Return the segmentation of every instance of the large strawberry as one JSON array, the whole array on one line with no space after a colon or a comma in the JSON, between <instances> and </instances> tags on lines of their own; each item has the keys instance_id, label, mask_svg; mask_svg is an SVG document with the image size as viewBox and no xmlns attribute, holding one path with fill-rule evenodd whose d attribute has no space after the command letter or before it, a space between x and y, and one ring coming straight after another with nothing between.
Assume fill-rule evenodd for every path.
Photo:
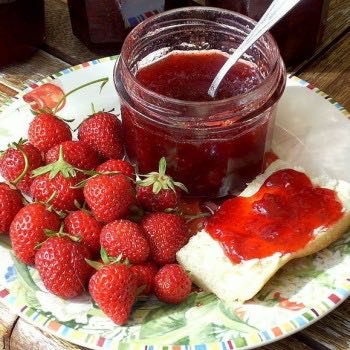
<instances>
[{"instance_id":1,"label":"large strawberry","mask_svg":"<svg viewBox=\"0 0 350 350\"><path fill-rule=\"evenodd\" d=\"M87 144L81 141L66 141L51 148L46 154L45 160L47 164L55 162L59 159L59 153L60 147L62 147L64 155L65 160L74 167L85 170L91 170L96 168L100 164L98 156L96 152Z\"/></svg>"},{"instance_id":2,"label":"large strawberry","mask_svg":"<svg viewBox=\"0 0 350 350\"><path fill-rule=\"evenodd\" d=\"M11 144L8 149L1 154L0 159L0 173L3 178L13 184L25 194L29 194L30 187L33 180L31 176L33 170L41 166L43 162L40 151L31 144L21 139L19 142Z\"/></svg>"},{"instance_id":3,"label":"large strawberry","mask_svg":"<svg viewBox=\"0 0 350 350\"><path fill-rule=\"evenodd\" d=\"M94 217L84 210L80 210L72 212L66 217L64 221L65 227L66 232L71 235L81 237L81 242L85 244L90 250L95 257L100 251L100 237L102 226Z\"/></svg>"},{"instance_id":4,"label":"large strawberry","mask_svg":"<svg viewBox=\"0 0 350 350\"><path fill-rule=\"evenodd\" d=\"M137 278L128 265L119 263L118 259L110 258L106 261L102 254L104 264L95 263L92 265L99 270L91 277L89 284L89 291L93 299L105 314L114 322L119 325L127 323L129 315L136 298L137 292L138 279Z\"/></svg>"},{"instance_id":5,"label":"large strawberry","mask_svg":"<svg viewBox=\"0 0 350 350\"><path fill-rule=\"evenodd\" d=\"M107 223L122 218L128 214L129 208L135 201L134 188L130 179L121 174L112 176L108 175L100 175L90 178L87 182L84 188L84 195L87 203L97 220Z\"/></svg>"},{"instance_id":6,"label":"large strawberry","mask_svg":"<svg viewBox=\"0 0 350 350\"><path fill-rule=\"evenodd\" d=\"M49 291L58 296L65 299L73 298L83 293L90 277L92 273L92 268L86 263L85 259L90 259L91 257L89 249L81 243L74 241L64 233L60 232L56 236L48 238L41 246L35 256L35 265L45 286Z\"/></svg>"},{"instance_id":7,"label":"large strawberry","mask_svg":"<svg viewBox=\"0 0 350 350\"><path fill-rule=\"evenodd\" d=\"M49 149L58 144L64 141L72 140L72 135L71 131L69 127L65 122L54 115L49 113L38 113L31 122L29 126L28 135L29 142L32 144L42 152L46 153Z\"/></svg>"},{"instance_id":8,"label":"large strawberry","mask_svg":"<svg viewBox=\"0 0 350 350\"><path fill-rule=\"evenodd\" d=\"M23 206L22 197L17 191L13 189L8 185L4 183L0 183L0 233L7 233L9 230L12 221L15 216Z\"/></svg>"},{"instance_id":9,"label":"large strawberry","mask_svg":"<svg viewBox=\"0 0 350 350\"><path fill-rule=\"evenodd\" d=\"M128 220L117 220L104 226L101 232L100 241L101 245L107 252L111 256L118 256L122 253L123 258L127 258L132 264L144 263L148 258L150 250L148 242L142 229L139 225Z\"/></svg>"},{"instance_id":10,"label":"large strawberry","mask_svg":"<svg viewBox=\"0 0 350 350\"><path fill-rule=\"evenodd\" d=\"M77 203L83 202L83 190L76 185L84 179L84 176L72 166L64 160L63 148L61 146L59 158L55 163L52 163L35 170L33 173L35 177L30 190L33 197L36 201L49 202L55 209L65 211L71 211L76 209Z\"/></svg>"},{"instance_id":11,"label":"large strawberry","mask_svg":"<svg viewBox=\"0 0 350 350\"><path fill-rule=\"evenodd\" d=\"M94 114L84 121L79 128L78 137L80 140L85 142L91 146L103 159L118 159L123 157L124 153L124 149L122 139L121 123L114 114L105 112L99 112Z\"/></svg>"},{"instance_id":12,"label":"large strawberry","mask_svg":"<svg viewBox=\"0 0 350 350\"><path fill-rule=\"evenodd\" d=\"M190 293L191 293L192 283L190 278L180 265L176 264L170 264L164 266L159 270L154 279L154 291L159 300L171 304L178 304L186 300Z\"/></svg>"},{"instance_id":13,"label":"large strawberry","mask_svg":"<svg viewBox=\"0 0 350 350\"><path fill-rule=\"evenodd\" d=\"M10 228L10 237L15 255L24 263L30 265L34 264L36 250L36 246L47 238L45 234L45 230L50 230L57 231L60 227L60 220L57 214L48 210L48 209L44 204L38 203L32 203L22 208L13 219Z\"/></svg>"},{"instance_id":14,"label":"large strawberry","mask_svg":"<svg viewBox=\"0 0 350 350\"><path fill-rule=\"evenodd\" d=\"M135 175L135 170L133 166L128 162L124 160L116 159L111 159L103 163L96 168L96 171L100 173L109 172L118 172L125 175L134 180L135 180L136 176Z\"/></svg>"},{"instance_id":15,"label":"large strawberry","mask_svg":"<svg viewBox=\"0 0 350 350\"><path fill-rule=\"evenodd\" d=\"M182 183L174 181L170 176L166 175L166 161L164 157L160 159L158 172L152 172L143 176L146 178L137 182L137 199L139 204L145 209L151 211L163 211L166 209L175 209L178 205L181 193L180 190L187 191L186 187Z\"/></svg>"},{"instance_id":16,"label":"large strawberry","mask_svg":"<svg viewBox=\"0 0 350 350\"><path fill-rule=\"evenodd\" d=\"M152 259L158 264L162 265L176 262L176 252L180 249L189 241L189 231L183 218L177 215L168 213L151 213L143 218L142 223L143 228L150 245Z\"/></svg>"}]
</instances>

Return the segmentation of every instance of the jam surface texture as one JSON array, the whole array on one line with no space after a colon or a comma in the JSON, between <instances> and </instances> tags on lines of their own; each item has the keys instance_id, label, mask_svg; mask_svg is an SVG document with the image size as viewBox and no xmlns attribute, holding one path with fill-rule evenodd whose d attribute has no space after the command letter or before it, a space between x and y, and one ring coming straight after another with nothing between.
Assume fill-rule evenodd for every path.
<instances>
[{"instance_id":1,"label":"jam surface texture","mask_svg":"<svg viewBox=\"0 0 350 350\"><path fill-rule=\"evenodd\" d=\"M137 80L145 87L159 94L176 99L187 101L201 102L208 101L212 99L208 94L208 90L213 80L220 69L229 58L222 53L213 50L196 53L172 53L161 59L151 64L140 69L136 76ZM239 60L228 73L221 84L218 91L216 99L218 100L232 97L249 91L261 83L262 79L255 65L246 61Z\"/></svg>"},{"instance_id":2,"label":"jam surface texture","mask_svg":"<svg viewBox=\"0 0 350 350\"><path fill-rule=\"evenodd\" d=\"M290 169L284 169L276 172L267 178L257 193L250 197L236 197L225 201L218 211L208 220L206 230L211 236L222 244L226 255L230 258L233 263L256 258L264 258L279 252L283 254L295 252L305 247L314 237L314 230L320 227L329 227L342 217L342 206L333 190L318 187L313 185L310 179L303 173Z\"/></svg>"}]
</instances>

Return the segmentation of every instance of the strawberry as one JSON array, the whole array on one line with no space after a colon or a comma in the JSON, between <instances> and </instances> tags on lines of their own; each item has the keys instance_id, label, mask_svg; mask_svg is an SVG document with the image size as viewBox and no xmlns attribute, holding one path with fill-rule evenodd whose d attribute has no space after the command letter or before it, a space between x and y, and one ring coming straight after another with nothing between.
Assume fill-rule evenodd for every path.
<instances>
[{"instance_id":1,"label":"strawberry","mask_svg":"<svg viewBox=\"0 0 350 350\"><path fill-rule=\"evenodd\" d=\"M90 146L83 142L79 141L65 141L60 144L56 145L49 150L46 154L45 160L47 164L55 162L59 159L59 150L62 145L64 155L66 161L74 167L85 170L91 170L96 168L100 164L99 159L97 154Z\"/></svg>"},{"instance_id":2,"label":"strawberry","mask_svg":"<svg viewBox=\"0 0 350 350\"><path fill-rule=\"evenodd\" d=\"M30 265L34 264L35 256L35 247L46 239L44 229L56 231L60 228L60 220L57 214L48 210L44 204L38 203L32 203L22 208L13 219L10 228L10 237L15 255L24 263Z\"/></svg>"},{"instance_id":3,"label":"strawberry","mask_svg":"<svg viewBox=\"0 0 350 350\"><path fill-rule=\"evenodd\" d=\"M92 273L92 268L87 264L85 260L91 258L89 249L81 243L73 241L67 236L59 231L58 236L48 238L41 246L35 256L35 265L42 280L47 290L60 297L66 299L73 298L83 293L85 288Z\"/></svg>"},{"instance_id":4,"label":"strawberry","mask_svg":"<svg viewBox=\"0 0 350 350\"><path fill-rule=\"evenodd\" d=\"M174 181L170 176L166 175L166 161L164 157L159 161L159 172L152 172L146 175L145 174L145 179L137 182L137 199L139 204L145 209L151 211L163 211L167 209L174 209L178 206L180 195L180 189L187 192L186 187L182 183Z\"/></svg>"},{"instance_id":5,"label":"strawberry","mask_svg":"<svg viewBox=\"0 0 350 350\"><path fill-rule=\"evenodd\" d=\"M91 278L89 284L89 291L93 299L105 314L114 322L119 325L127 323L129 315L136 298L138 279L128 265L118 263L118 259L112 259L110 263L103 259L105 264L108 263L108 265L97 263L93 264L99 269Z\"/></svg>"},{"instance_id":6,"label":"strawberry","mask_svg":"<svg viewBox=\"0 0 350 350\"><path fill-rule=\"evenodd\" d=\"M139 225L128 220L117 220L104 226L101 232L100 241L101 245L107 252L111 256L118 256L122 253L123 258L127 258L132 264L144 263L148 258L150 250L148 242L142 229Z\"/></svg>"},{"instance_id":7,"label":"strawberry","mask_svg":"<svg viewBox=\"0 0 350 350\"><path fill-rule=\"evenodd\" d=\"M100 237L102 226L96 219L84 210L80 210L72 212L65 218L64 222L65 226L65 230L71 235L81 237L81 240L90 250L94 257L99 253L100 247Z\"/></svg>"},{"instance_id":8,"label":"strawberry","mask_svg":"<svg viewBox=\"0 0 350 350\"><path fill-rule=\"evenodd\" d=\"M86 202L92 211L97 220L107 223L123 217L128 214L129 208L135 202L133 185L129 179L123 175L116 175L112 176L106 175L99 175L89 179L84 188L84 194Z\"/></svg>"},{"instance_id":9,"label":"strawberry","mask_svg":"<svg viewBox=\"0 0 350 350\"><path fill-rule=\"evenodd\" d=\"M182 302L187 299L191 292L192 283L190 278L181 266L177 264L169 264L164 266L159 270L154 279L154 290L155 294L160 301L171 304L178 304Z\"/></svg>"},{"instance_id":10,"label":"strawberry","mask_svg":"<svg viewBox=\"0 0 350 350\"><path fill-rule=\"evenodd\" d=\"M31 171L41 166L43 162L40 151L31 144L21 139L18 143L12 143L6 151L5 150L0 158L0 175L6 180L14 184L19 189L26 194L29 194L31 184L33 180L31 177Z\"/></svg>"},{"instance_id":11,"label":"strawberry","mask_svg":"<svg viewBox=\"0 0 350 350\"><path fill-rule=\"evenodd\" d=\"M29 142L35 146L40 151L46 153L51 148L57 144L62 143L60 142L71 140L72 136L71 131L68 125L62 120L52 114L46 113L38 113L35 117L31 122L29 126L28 134Z\"/></svg>"},{"instance_id":12,"label":"strawberry","mask_svg":"<svg viewBox=\"0 0 350 350\"><path fill-rule=\"evenodd\" d=\"M21 195L15 190L11 188L6 183L0 183L0 233L7 233L9 230L12 221L15 216L23 206L22 199Z\"/></svg>"},{"instance_id":13,"label":"strawberry","mask_svg":"<svg viewBox=\"0 0 350 350\"><path fill-rule=\"evenodd\" d=\"M110 159L97 167L96 171L100 173L107 172L119 172L132 179L135 180L136 176L135 175L135 170L133 166L128 162L123 160Z\"/></svg>"},{"instance_id":14,"label":"strawberry","mask_svg":"<svg viewBox=\"0 0 350 350\"><path fill-rule=\"evenodd\" d=\"M78 172L69 164L64 159L63 148L61 145L59 159L54 163L52 163L35 170L33 173L35 177L30 190L33 197L36 201L46 202L50 202L55 209L65 211L71 211L76 209L76 203L83 202L83 190L80 188L74 188L78 183L84 179L84 176Z\"/></svg>"},{"instance_id":15,"label":"strawberry","mask_svg":"<svg viewBox=\"0 0 350 350\"><path fill-rule=\"evenodd\" d=\"M118 159L123 157L124 153L122 138L121 123L114 114L103 112L99 112L94 114L84 121L79 128L78 135L79 140L83 141L90 145L99 155L102 159Z\"/></svg>"},{"instance_id":16,"label":"strawberry","mask_svg":"<svg viewBox=\"0 0 350 350\"><path fill-rule=\"evenodd\" d=\"M176 261L176 252L180 249L188 242L189 236L188 230L184 219L177 215L168 213L151 213L144 217L141 224L149 241L151 252L151 256L154 262L161 265L172 263Z\"/></svg>"},{"instance_id":17,"label":"strawberry","mask_svg":"<svg viewBox=\"0 0 350 350\"><path fill-rule=\"evenodd\" d=\"M131 266L131 270L134 272L137 277L138 281L138 288L142 288L142 294L146 295L150 295L153 291L154 278L158 271L158 269L157 265L152 262L145 262L147 263L139 264Z\"/></svg>"}]
</instances>

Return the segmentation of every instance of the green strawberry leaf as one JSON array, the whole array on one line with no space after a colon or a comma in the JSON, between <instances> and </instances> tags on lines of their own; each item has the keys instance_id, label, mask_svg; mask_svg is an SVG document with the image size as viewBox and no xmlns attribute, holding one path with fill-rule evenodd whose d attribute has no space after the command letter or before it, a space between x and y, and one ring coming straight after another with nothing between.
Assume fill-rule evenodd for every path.
<instances>
[{"instance_id":1,"label":"green strawberry leaf","mask_svg":"<svg viewBox=\"0 0 350 350\"><path fill-rule=\"evenodd\" d=\"M29 271L28 266L19 261L11 251L11 257L17 272L20 279L27 288L35 292L36 291L40 291L40 289L36 284L33 279Z\"/></svg>"}]
</instances>

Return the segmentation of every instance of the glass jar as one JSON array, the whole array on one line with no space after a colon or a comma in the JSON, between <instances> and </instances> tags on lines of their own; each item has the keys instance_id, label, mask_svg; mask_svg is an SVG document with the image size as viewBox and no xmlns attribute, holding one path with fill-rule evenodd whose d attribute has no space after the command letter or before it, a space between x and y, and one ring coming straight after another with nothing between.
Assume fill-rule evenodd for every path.
<instances>
[{"instance_id":1,"label":"glass jar","mask_svg":"<svg viewBox=\"0 0 350 350\"><path fill-rule=\"evenodd\" d=\"M121 115L127 153L131 161L135 163L142 174L156 170L161 157L166 156L169 174L187 186L191 196L213 198L238 193L250 181L263 170L265 155L270 148L272 127L277 103L285 87L286 77L285 69L276 44L270 34L265 35L249 49L244 58L246 62L255 67L262 78L260 83L251 90L226 98L202 101L181 100L157 93L144 86L136 76L145 67L150 66L174 53L191 54L224 53L231 54L256 23L247 17L230 11L206 7L190 7L166 12L145 21L135 28L125 40L119 61L116 65L114 74L116 87L121 101ZM220 67L212 71L213 78ZM208 61L207 67L213 67Z\"/></svg>"},{"instance_id":2,"label":"glass jar","mask_svg":"<svg viewBox=\"0 0 350 350\"><path fill-rule=\"evenodd\" d=\"M125 37L132 28L145 19L153 15L176 7L185 6L187 0L68 0L71 21L73 33L88 47L92 50L107 54L112 54L118 52Z\"/></svg>"},{"instance_id":3,"label":"glass jar","mask_svg":"<svg viewBox=\"0 0 350 350\"><path fill-rule=\"evenodd\" d=\"M270 30L278 44L281 54L287 65L295 64L304 60L311 56L315 51L321 42L325 27L330 0L303 0ZM260 19L272 2L272 0L206 0L204 4L239 12L256 20ZM203 0L190 0L192 1L203 4Z\"/></svg>"},{"instance_id":4,"label":"glass jar","mask_svg":"<svg viewBox=\"0 0 350 350\"><path fill-rule=\"evenodd\" d=\"M33 54L44 41L45 33L44 0L0 0L0 66L16 62L27 58Z\"/></svg>"}]
</instances>

